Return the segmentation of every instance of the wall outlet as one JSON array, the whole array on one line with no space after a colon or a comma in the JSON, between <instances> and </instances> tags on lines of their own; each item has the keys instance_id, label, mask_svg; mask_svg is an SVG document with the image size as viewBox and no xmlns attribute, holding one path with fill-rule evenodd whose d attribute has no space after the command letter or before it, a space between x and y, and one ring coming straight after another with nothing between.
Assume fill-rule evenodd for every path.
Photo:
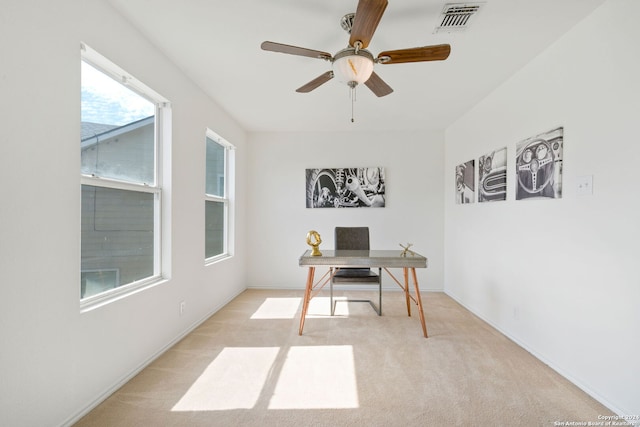
<instances>
[{"instance_id":1,"label":"wall outlet","mask_svg":"<svg viewBox=\"0 0 640 427\"><path fill-rule=\"evenodd\" d=\"M593 195L593 176L591 175L586 176L581 176L577 178L576 190L578 195Z\"/></svg>"},{"instance_id":2,"label":"wall outlet","mask_svg":"<svg viewBox=\"0 0 640 427\"><path fill-rule=\"evenodd\" d=\"M179 313L181 317L184 313L185 309L185 301L181 301L179 305Z\"/></svg>"}]
</instances>

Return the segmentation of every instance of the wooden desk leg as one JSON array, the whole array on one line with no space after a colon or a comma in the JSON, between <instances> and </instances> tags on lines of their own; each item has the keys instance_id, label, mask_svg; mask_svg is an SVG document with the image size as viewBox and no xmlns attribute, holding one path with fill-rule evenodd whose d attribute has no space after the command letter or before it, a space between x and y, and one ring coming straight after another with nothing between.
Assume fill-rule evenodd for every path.
<instances>
[{"instance_id":1,"label":"wooden desk leg","mask_svg":"<svg viewBox=\"0 0 640 427\"><path fill-rule=\"evenodd\" d=\"M425 320L421 298L418 284L417 279L415 268L411 268L413 280L415 288L417 302L419 310L420 319L423 331L424 338L428 338L427 330Z\"/></svg>"},{"instance_id":2,"label":"wooden desk leg","mask_svg":"<svg viewBox=\"0 0 640 427\"><path fill-rule=\"evenodd\" d=\"M302 335L305 319L307 312L313 286L315 267L309 267L308 274L305 291L299 329L299 335Z\"/></svg>"},{"instance_id":3,"label":"wooden desk leg","mask_svg":"<svg viewBox=\"0 0 640 427\"><path fill-rule=\"evenodd\" d=\"M411 306L410 301L409 286L409 282L408 269L406 266L404 269L403 267L404 281L404 287L406 302L408 314L409 318L411 315Z\"/></svg>"}]
</instances>

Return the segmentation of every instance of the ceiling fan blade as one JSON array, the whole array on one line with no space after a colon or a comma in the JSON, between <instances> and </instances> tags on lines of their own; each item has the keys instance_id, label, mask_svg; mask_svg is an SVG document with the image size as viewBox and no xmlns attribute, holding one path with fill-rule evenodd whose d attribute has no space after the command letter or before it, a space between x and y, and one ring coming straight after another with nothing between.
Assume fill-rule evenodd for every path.
<instances>
[{"instance_id":1,"label":"ceiling fan blade","mask_svg":"<svg viewBox=\"0 0 640 427\"><path fill-rule=\"evenodd\" d=\"M379 63L384 64L405 63L412 62L435 61L447 59L450 53L451 47L447 44L440 44L442 45L437 45L413 48L381 52L378 56Z\"/></svg>"},{"instance_id":2,"label":"ceiling fan blade","mask_svg":"<svg viewBox=\"0 0 640 427\"><path fill-rule=\"evenodd\" d=\"M296 92L301 93L307 93L315 89L330 80L334 77L333 71L328 71L306 84L296 90Z\"/></svg>"},{"instance_id":3,"label":"ceiling fan blade","mask_svg":"<svg viewBox=\"0 0 640 427\"><path fill-rule=\"evenodd\" d=\"M361 48L367 48L388 4L388 0L360 0L358 4L354 19L349 42L349 45L355 47L355 43L359 40L362 44Z\"/></svg>"},{"instance_id":4,"label":"ceiling fan blade","mask_svg":"<svg viewBox=\"0 0 640 427\"><path fill-rule=\"evenodd\" d=\"M374 72L373 72L370 77L365 83L365 84L376 96L380 97L385 96L393 92L393 89L388 85Z\"/></svg>"},{"instance_id":5,"label":"ceiling fan blade","mask_svg":"<svg viewBox=\"0 0 640 427\"><path fill-rule=\"evenodd\" d=\"M294 55L329 60L333 57L331 54L326 52L315 50L299 47L278 43L266 41L261 44L261 49L268 51L276 52Z\"/></svg>"}]
</instances>

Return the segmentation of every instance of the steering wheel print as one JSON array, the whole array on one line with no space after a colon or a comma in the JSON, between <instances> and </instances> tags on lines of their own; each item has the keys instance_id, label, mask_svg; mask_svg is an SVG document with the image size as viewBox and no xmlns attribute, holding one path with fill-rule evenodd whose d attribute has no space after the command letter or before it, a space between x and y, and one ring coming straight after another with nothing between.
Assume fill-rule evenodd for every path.
<instances>
[{"instance_id":1,"label":"steering wheel print","mask_svg":"<svg viewBox=\"0 0 640 427\"><path fill-rule=\"evenodd\" d=\"M537 194L542 192L551 182L553 178L555 169L554 154L548 142L543 139L535 139L527 144L517 158L516 165L519 187L526 192L530 194Z\"/></svg>"}]
</instances>

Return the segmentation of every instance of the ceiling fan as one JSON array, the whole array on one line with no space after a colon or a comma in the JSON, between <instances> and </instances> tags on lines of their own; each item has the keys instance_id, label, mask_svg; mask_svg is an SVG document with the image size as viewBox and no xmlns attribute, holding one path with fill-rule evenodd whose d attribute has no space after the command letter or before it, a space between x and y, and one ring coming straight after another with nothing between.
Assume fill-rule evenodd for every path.
<instances>
[{"instance_id":1,"label":"ceiling fan","mask_svg":"<svg viewBox=\"0 0 640 427\"><path fill-rule=\"evenodd\" d=\"M392 93L393 89L378 76L373 70L375 64L391 64L445 60L450 55L450 45L444 44L381 52L376 58L367 48L388 4L388 0L359 0L355 14L351 13L344 16L341 21L341 25L350 35L349 44L347 48L341 50L334 55L326 52L315 50L268 41L263 42L261 46L263 50L321 59L331 62L333 70L324 73L295 91L301 93L307 93L317 88L335 77L340 81L346 83L353 91L358 84L364 83L376 96L381 97Z\"/></svg>"}]
</instances>

